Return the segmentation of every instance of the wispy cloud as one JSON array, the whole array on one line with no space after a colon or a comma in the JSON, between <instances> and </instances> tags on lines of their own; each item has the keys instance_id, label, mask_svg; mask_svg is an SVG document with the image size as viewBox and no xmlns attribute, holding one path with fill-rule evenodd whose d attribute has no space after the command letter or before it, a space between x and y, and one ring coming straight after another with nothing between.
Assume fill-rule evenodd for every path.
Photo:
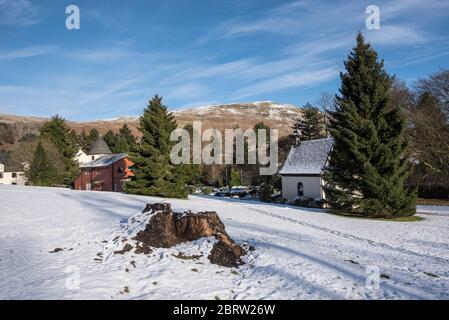
<instances>
[{"instance_id":1,"label":"wispy cloud","mask_svg":"<svg viewBox=\"0 0 449 320\"><path fill-rule=\"evenodd\" d=\"M11 26L28 26L36 24L40 21L38 15L39 11L37 7L27 0L0 0L0 25Z\"/></svg>"},{"instance_id":2,"label":"wispy cloud","mask_svg":"<svg viewBox=\"0 0 449 320\"><path fill-rule=\"evenodd\" d=\"M67 51L63 54L67 57L71 59L89 62L96 63L108 63L120 61L126 61L126 59L148 58L157 56L152 54L141 53L126 47L114 47L110 46L110 47L83 49L78 49Z\"/></svg>"},{"instance_id":3,"label":"wispy cloud","mask_svg":"<svg viewBox=\"0 0 449 320\"><path fill-rule=\"evenodd\" d=\"M314 98L317 90L333 90L345 57L353 46L356 32L361 29L386 63L388 70L393 73L405 66L435 59L444 59L449 47L443 21L448 14L449 2L440 0L379 0L375 3L381 8L381 30L366 30L365 23L367 1L326 1L302 0L272 6L267 2L259 6L252 2L239 3L238 9L228 2L222 11L231 10L206 19L192 19L186 27L174 17L182 14L142 2L127 9L113 7L105 13L107 7L89 2L82 6L83 27L77 32L63 31L63 13L46 7L45 13L50 17L61 20L58 28L48 28L47 23L39 25L39 29L30 28L19 30L8 39L12 43L0 43L0 67L5 71L0 86L0 109L4 112L18 112L35 114L42 109L41 115L58 112L81 119L118 116L125 114L138 114L153 94L161 94L170 108L222 103L233 101L268 99L300 104ZM26 0L0 0L0 26L27 26L39 22L37 6ZM147 9L154 15L151 19L141 13ZM410 68L405 77L416 76L416 72ZM35 2L43 9L48 3ZM211 9L223 8L216 2ZM42 37L35 40L31 38L37 34Z\"/></svg>"},{"instance_id":4,"label":"wispy cloud","mask_svg":"<svg viewBox=\"0 0 449 320\"><path fill-rule=\"evenodd\" d=\"M6 51L0 51L0 60L4 60L19 59L45 55L56 53L59 49L55 46L29 46L31 47L26 47L5 52Z\"/></svg>"},{"instance_id":5,"label":"wispy cloud","mask_svg":"<svg viewBox=\"0 0 449 320\"><path fill-rule=\"evenodd\" d=\"M267 79L251 85L246 86L236 91L235 94L234 99L238 99L255 96L259 94L274 92L291 88L299 88L310 87L330 80L338 77L339 71L336 67L330 67L329 68L314 70L304 70L283 74L273 78Z\"/></svg>"},{"instance_id":6,"label":"wispy cloud","mask_svg":"<svg viewBox=\"0 0 449 320\"><path fill-rule=\"evenodd\" d=\"M410 45L414 45L421 44L427 42L432 41L432 36L423 31L418 29L412 25L400 25L388 24L383 26L378 30L376 30L365 32L367 39L377 45L399 46Z\"/></svg>"}]
</instances>

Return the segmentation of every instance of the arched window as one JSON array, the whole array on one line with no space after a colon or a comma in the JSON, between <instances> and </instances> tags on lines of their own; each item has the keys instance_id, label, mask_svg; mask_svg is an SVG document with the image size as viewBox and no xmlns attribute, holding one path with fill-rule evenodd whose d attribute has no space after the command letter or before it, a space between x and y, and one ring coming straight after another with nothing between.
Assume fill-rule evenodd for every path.
<instances>
[{"instance_id":1,"label":"arched window","mask_svg":"<svg viewBox=\"0 0 449 320\"><path fill-rule=\"evenodd\" d=\"M304 194L303 188L303 184L302 182L298 182L297 187L297 195L299 196L303 196Z\"/></svg>"}]
</instances>

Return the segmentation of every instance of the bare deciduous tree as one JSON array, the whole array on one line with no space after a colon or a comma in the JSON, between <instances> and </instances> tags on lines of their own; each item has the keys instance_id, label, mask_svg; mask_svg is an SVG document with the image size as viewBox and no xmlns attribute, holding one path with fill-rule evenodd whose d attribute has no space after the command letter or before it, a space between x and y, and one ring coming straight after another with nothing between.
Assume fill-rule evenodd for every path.
<instances>
[{"instance_id":1,"label":"bare deciduous tree","mask_svg":"<svg viewBox=\"0 0 449 320\"><path fill-rule=\"evenodd\" d=\"M449 120L449 69L443 69L438 72L426 78L419 80L416 86L416 90L420 96L426 92L431 94L438 102L441 107L442 111L446 117L446 120Z\"/></svg>"}]
</instances>

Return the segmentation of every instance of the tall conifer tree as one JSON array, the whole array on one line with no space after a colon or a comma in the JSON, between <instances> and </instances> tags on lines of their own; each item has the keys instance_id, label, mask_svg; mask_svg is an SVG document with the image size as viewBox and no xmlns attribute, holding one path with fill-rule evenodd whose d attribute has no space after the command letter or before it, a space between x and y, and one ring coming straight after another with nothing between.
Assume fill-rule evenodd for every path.
<instances>
[{"instance_id":1,"label":"tall conifer tree","mask_svg":"<svg viewBox=\"0 0 449 320\"><path fill-rule=\"evenodd\" d=\"M134 176L132 180L126 184L126 191L130 193L154 196L182 198L187 197L187 190L185 184L183 173L182 166L173 165L170 160L170 152L174 142L170 142L170 135L172 131L176 129L177 125L172 113L168 112L167 108L162 102L162 98L157 95L151 99L140 119L139 129L142 134L140 142L135 148L135 152L131 154L130 159L135 163Z\"/></svg>"},{"instance_id":2,"label":"tall conifer tree","mask_svg":"<svg viewBox=\"0 0 449 320\"><path fill-rule=\"evenodd\" d=\"M383 61L378 61L377 54L360 32L357 37L357 43L345 63L346 72L341 74L340 96L337 96L337 107L331 118L331 133L335 141L324 176L329 201L333 207L360 214L371 216L391 217L413 215L415 211L416 194L414 190L408 190L404 182L410 171L409 160L407 150L408 143L405 131L406 127L406 117L401 105L389 106L389 90L393 80L385 71Z\"/></svg>"},{"instance_id":3,"label":"tall conifer tree","mask_svg":"<svg viewBox=\"0 0 449 320\"><path fill-rule=\"evenodd\" d=\"M58 177L56 168L53 165L46 151L42 145L40 141L35 150L32 161L29 168L26 173L27 178L31 184L41 186L50 186L58 181Z\"/></svg>"},{"instance_id":4,"label":"tall conifer tree","mask_svg":"<svg viewBox=\"0 0 449 320\"><path fill-rule=\"evenodd\" d=\"M70 129L68 125L66 120L58 115L54 115L50 120L45 122L40 131L41 136L50 140L58 149L60 153L65 159L65 163L64 182L68 185L70 185L78 174L78 170L77 165L73 159L73 157L77 150L77 142Z\"/></svg>"}]
</instances>

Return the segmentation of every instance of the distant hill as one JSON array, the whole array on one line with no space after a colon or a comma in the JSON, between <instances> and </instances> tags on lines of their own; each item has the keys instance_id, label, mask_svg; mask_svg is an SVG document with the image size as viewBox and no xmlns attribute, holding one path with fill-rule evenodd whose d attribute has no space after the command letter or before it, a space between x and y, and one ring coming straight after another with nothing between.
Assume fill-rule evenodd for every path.
<instances>
[{"instance_id":1,"label":"distant hill","mask_svg":"<svg viewBox=\"0 0 449 320\"><path fill-rule=\"evenodd\" d=\"M237 103L196 107L187 109L172 111L180 127L195 121L202 121L202 129L215 128L221 130L238 126L243 129L252 128L256 124L263 121L269 127L278 129L280 137L291 133L291 127L295 120L301 116L301 109L293 105L283 104L267 101L259 102ZM19 116L4 114L0 114L0 146L6 147L15 144L24 136L30 134L38 134L41 127L48 118ZM80 122L68 121L70 127L79 133L84 129L86 132L95 127L101 134L105 134L109 130L118 131L121 126L126 123L132 130L135 135L140 135L137 129L138 123L138 117L122 117L114 119Z\"/></svg>"}]
</instances>

